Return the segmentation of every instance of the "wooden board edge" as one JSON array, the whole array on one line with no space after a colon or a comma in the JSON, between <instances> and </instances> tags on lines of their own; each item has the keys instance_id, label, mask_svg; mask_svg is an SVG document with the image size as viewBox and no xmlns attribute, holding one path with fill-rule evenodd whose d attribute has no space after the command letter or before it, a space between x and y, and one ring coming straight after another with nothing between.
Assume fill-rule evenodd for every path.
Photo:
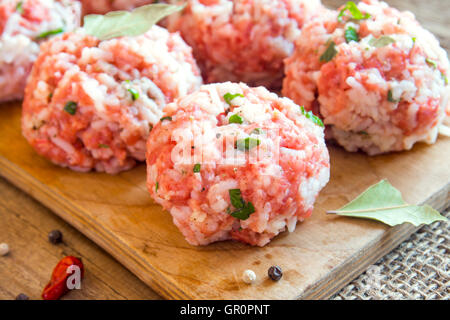
<instances>
[{"instance_id":1,"label":"wooden board edge","mask_svg":"<svg viewBox=\"0 0 450 320\"><path fill-rule=\"evenodd\" d=\"M105 239L115 237L110 232L103 228L99 228L93 223L87 220L79 214L84 209L74 207L73 209L65 204L70 201L51 191L46 185L42 183L10 161L0 155L0 174L12 184L26 193L48 208L61 218L66 221L87 237L93 241L117 260L141 280L163 297L168 299L191 300L195 298L181 290L172 282L155 268L151 264L143 263L136 252L125 246L117 245ZM141 267L146 272L140 272L136 269L135 264ZM159 284L151 277L162 280ZM19 176L17 172L24 172L25 174ZM150 274L153 276L146 276L143 274ZM134 261L135 265L129 262ZM118 238L118 243L122 243Z\"/></svg>"},{"instance_id":2,"label":"wooden board edge","mask_svg":"<svg viewBox=\"0 0 450 320\"><path fill-rule=\"evenodd\" d=\"M344 263L338 266L322 279L313 286L309 287L298 299L309 300L329 299L346 285L366 271L369 266L375 263L406 240L414 233L421 229L424 226L416 227L410 224L404 224L390 229L374 240ZM439 211L447 209L450 203L450 181L445 187L438 192L432 195L426 200L419 205L427 204Z\"/></svg>"},{"instance_id":3,"label":"wooden board edge","mask_svg":"<svg viewBox=\"0 0 450 320\"><path fill-rule=\"evenodd\" d=\"M0 174L11 183L31 196L65 220L70 222L74 227L105 250L140 279L164 298L173 299L190 300L195 298L181 290L172 282L150 264L143 263L136 252L122 246L107 241L105 239L115 237L110 232L103 228L99 228L93 223L87 220L77 212L83 212L83 208L72 208L66 205L68 200L51 191L48 187L27 173L21 176L16 173L24 171L8 160L0 156ZM297 299L308 300L328 299L350 282L365 271L368 267L390 252L420 228L405 224L401 226L390 229L378 238L373 241L344 263L338 266L325 277L302 293ZM429 204L438 210L447 209L449 202L450 182L443 189L429 197L423 204ZM139 272L134 265L142 267L145 272ZM152 277L164 280L159 283L153 280ZM144 276L147 272L153 276ZM75 217L76 221L69 219ZM373 253L367 255L368 251ZM122 242L118 239L118 244ZM135 264L129 262L133 260Z\"/></svg>"}]
</instances>

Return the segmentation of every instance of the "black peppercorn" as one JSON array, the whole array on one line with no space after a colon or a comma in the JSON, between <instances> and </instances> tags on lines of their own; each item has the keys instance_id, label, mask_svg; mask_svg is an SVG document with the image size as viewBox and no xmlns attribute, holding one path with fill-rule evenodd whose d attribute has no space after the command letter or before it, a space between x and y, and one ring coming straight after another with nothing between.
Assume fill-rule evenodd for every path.
<instances>
[{"instance_id":1,"label":"black peppercorn","mask_svg":"<svg viewBox=\"0 0 450 320\"><path fill-rule=\"evenodd\" d=\"M60 230L54 230L50 232L48 236L49 241L53 244L58 244L62 242L63 236Z\"/></svg>"},{"instance_id":2,"label":"black peppercorn","mask_svg":"<svg viewBox=\"0 0 450 320\"><path fill-rule=\"evenodd\" d=\"M29 300L29 297L26 295L22 293L20 293L20 294L16 296L15 300Z\"/></svg>"},{"instance_id":3,"label":"black peppercorn","mask_svg":"<svg viewBox=\"0 0 450 320\"><path fill-rule=\"evenodd\" d=\"M278 266L273 266L269 268L268 272L268 276L274 281L278 281L282 278L283 272L282 274L282 269Z\"/></svg>"}]
</instances>

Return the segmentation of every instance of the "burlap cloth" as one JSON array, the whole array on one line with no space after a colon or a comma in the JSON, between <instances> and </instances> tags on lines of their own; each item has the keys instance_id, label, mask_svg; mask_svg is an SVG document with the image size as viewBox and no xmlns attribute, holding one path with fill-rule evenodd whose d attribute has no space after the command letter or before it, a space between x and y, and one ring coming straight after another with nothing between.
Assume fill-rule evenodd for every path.
<instances>
[{"instance_id":1,"label":"burlap cloth","mask_svg":"<svg viewBox=\"0 0 450 320\"><path fill-rule=\"evenodd\" d=\"M398 247L375 264L368 268L366 272L348 285L331 299L338 300L347 300L362 299L366 300L407 299L425 299L448 300L450 296L450 258L449 251L450 237L449 222L438 222L421 229ZM450 217L450 208L445 211L445 216Z\"/></svg>"}]
</instances>

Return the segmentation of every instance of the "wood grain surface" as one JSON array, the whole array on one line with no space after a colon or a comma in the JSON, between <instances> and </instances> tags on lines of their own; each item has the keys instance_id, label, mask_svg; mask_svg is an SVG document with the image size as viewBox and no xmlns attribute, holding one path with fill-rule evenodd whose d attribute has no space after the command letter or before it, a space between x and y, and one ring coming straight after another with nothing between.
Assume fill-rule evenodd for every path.
<instances>
[{"instance_id":1,"label":"wood grain surface","mask_svg":"<svg viewBox=\"0 0 450 320\"><path fill-rule=\"evenodd\" d=\"M145 187L145 165L115 176L99 173L79 173L56 166L38 156L20 134L20 104L10 104L0 109L0 174L44 204L106 250L163 297L175 299L272 299L327 298L354 277L409 236L415 229L409 225L389 228L380 223L326 215L326 211L341 207L371 185L385 178L402 191L406 201L410 203L426 203L443 210L449 203L450 175L448 159L450 155L450 139L441 139L433 146L419 144L413 151L376 157L355 153L347 153L340 148L329 145L332 169L330 182L317 199L313 217L298 225L296 232L282 234L264 248L256 248L233 242L222 242L203 247L190 246L172 222L171 216L151 200ZM274 264L282 266L284 273L283 280L275 284L267 278L267 269ZM245 285L241 279L242 272L250 267L258 274L258 280L253 286ZM11 149L11 141L16 142Z\"/></svg>"},{"instance_id":2,"label":"wood grain surface","mask_svg":"<svg viewBox=\"0 0 450 320\"><path fill-rule=\"evenodd\" d=\"M67 255L73 255L81 257L87 270L82 286L82 290L75 290L69 293L65 298L70 299L159 299L158 295L104 251L49 210L0 177L0 242L8 242L11 252L6 257L0 257L0 299L13 299L20 293L25 293L32 299L40 299L41 291L48 282L53 268L61 258ZM54 229L62 230L64 242L55 246L47 240L47 234Z\"/></svg>"},{"instance_id":3,"label":"wood grain surface","mask_svg":"<svg viewBox=\"0 0 450 320\"><path fill-rule=\"evenodd\" d=\"M403 191L409 202L427 201L439 209L448 205L449 195L448 140L440 140L439 144L431 147L420 145L411 152L402 154L403 161L397 161L399 154L369 159L361 155L350 155L337 148L332 147L333 165L333 180L342 179L342 172L350 171L351 175L344 178L344 186L332 181L320 198L313 218L300 226L294 235L281 235L270 247L254 249L243 245L228 243L217 244L206 248L193 248L186 244L166 213L157 208L150 218L160 219L158 232L148 235L148 214L141 215L149 206L142 177L144 170L143 166L119 176L120 184L132 186L138 195L131 200L128 193L110 195L106 202L101 200L102 190L115 185L113 178L99 174L87 175L82 184L74 184L74 174L49 164L29 150L21 154L26 148L14 122L6 119L17 119L18 109L2 105L0 131L2 136L3 174L34 197L38 198L66 219L71 220L71 214L78 219L74 225L109 251L125 265L166 297L257 298L326 298L364 270L366 266L388 252L415 230L409 226L389 229L379 224L325 216L323 210L337 207L380 178L392 175L391 182ZM37 299L50 274L53 267L62 256L69 254L82 255L88 270L82 290L70 292L68 299L157 299L157 295L96 245L44 207L0 178L0 242L8 242L12 248L9 256L0 258L0 298L10 299L23 292ZM442 45L448 49L450 41L448 29L449 14L447 1L396 0L388 2L400 8L412 10L421 22L441 39ZM293 256L301 258L285 267L286 273L281 285L274 285L263 277L272 263L281 264ZM84 208L93 209L92 218L109 225L113 232L119 231L117 236L86 229L94 220L78 217ZM250 267L258 273L260 281L256 286L248 287L239 281L240 270ZM45 237L51 229L61 229L66 237L64 243L56 246L50 244ZM102 210L112 204L117 208L118 217L100 217ZM329 238L315 244L313 232L330 233L329 226L334 230ZM167 262L156 266L139 262L139 255L153 261L162 257ZM305 262L308 255L327 268L321 270ZM27 168L21 178L16 174L24 169L10 160L16 159ZM29 183L31 172L43 179L38 183ZM335 6L346 1L324 0L325 5ZM119 248L125 244L131 248L132 254L125 253ZM63 193L56 196L52 189L66 187ZM102 237L119 241L119 247L112 245ZM9 147L16 138L20 141L18 149ZM138 229L122 227L129 220ZM3 129L9 127L11 135L5 138ZM165 239L171 233L176 235L172 242ZM139 273L150 268L150 277ZM335 239L336 229L344 244ZM158 277L169 279L157 285ZM76 208L69 209L74 200L77 204ZM217 270L228 271L217 276ZM208 274L215 274L214 279L209 279ZM201 259L192 257L199 252ZM365 237L353 235L363 232ZM170 292L173 285L180 287ZM98 184L99 175L103 181ZM316 281L308 282L313 277Z\"/></svg>"}]
</instances>

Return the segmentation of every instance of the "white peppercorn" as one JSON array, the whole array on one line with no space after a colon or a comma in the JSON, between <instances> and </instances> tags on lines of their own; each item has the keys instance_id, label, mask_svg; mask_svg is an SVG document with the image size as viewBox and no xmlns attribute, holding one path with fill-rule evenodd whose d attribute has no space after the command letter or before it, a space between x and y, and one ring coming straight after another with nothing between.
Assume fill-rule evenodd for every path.
<instances>
[{"instance_id":1,"label":"white peppercorn","mask_svg":"<svg viewBox=\"0 0 450 320\"><path fill-rule=\"evenodd\" d=\"M245 270L243 274L242 278L245 283L250 284L254 283L256 280L256 274L251 270Z\"/></svg>"},{"instance_id":2,"label":"white peppercorn","mask_svg":"<svg viewBox=\"0 0 450 320\"><path fill-rule=\"evenodd\" d=\"M4 243L1 243L0 246L0 256L4 256L8 254L10 249L9 248L8 244Z\"/></svg>"}]
</instances>

